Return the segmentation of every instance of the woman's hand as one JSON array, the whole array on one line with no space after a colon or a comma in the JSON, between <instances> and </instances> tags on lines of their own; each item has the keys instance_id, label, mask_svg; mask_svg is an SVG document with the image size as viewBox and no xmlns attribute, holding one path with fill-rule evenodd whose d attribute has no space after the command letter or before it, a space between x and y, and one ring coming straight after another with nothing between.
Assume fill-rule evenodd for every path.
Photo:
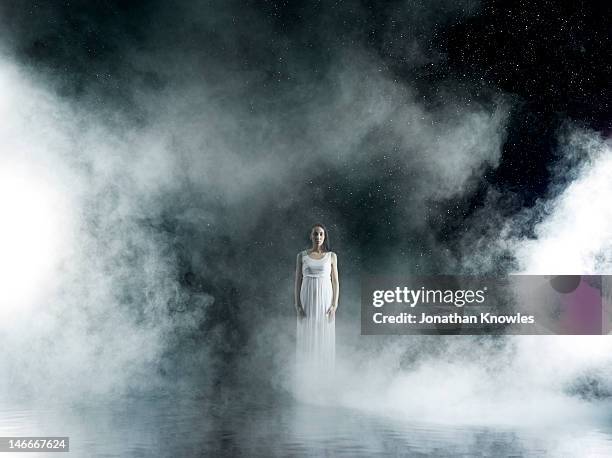
<instances>
[{"instance_id":1,"label":"woman's hand","mask_svg":"<svg viewBox=\"0 0 612 458\"><path fill-rule=\"evenodd\" d=\"M337 308L337 306L332 306L326 311L326 315L331 322L333 320L335 316L335 312Z\"/></svg>"}]
</instances>

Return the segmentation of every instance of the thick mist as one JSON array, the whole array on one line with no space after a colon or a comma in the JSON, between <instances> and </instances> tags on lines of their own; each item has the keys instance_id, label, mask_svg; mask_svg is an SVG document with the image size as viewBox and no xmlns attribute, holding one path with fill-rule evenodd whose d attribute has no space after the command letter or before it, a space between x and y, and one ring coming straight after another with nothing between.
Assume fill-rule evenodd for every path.
<instances>
[{"instance_id":1,"label":"thick mist","mask_svg":"<svg viewBox=\"0 0 612 458\"><path fill-rule=\"evenodd\" d=\"M21 6L3 6L3 22L15 18L2 34L0 111L3 115L0 167L9 176L21 169L38 204L53 209L44 221L21 219L40 226L42 265L27 287L37 293L4 310L0 336L3 392L10 396L79 400L128 394L180 392L203 397L237 392L255 397L294 396L293 363L295 320L292 295L296 253L307 246L307 230L315 220L327 225L333 249L338 253L341 289L337 325L339 371L331 398L339 405L431 421L481 423L545 422L572 411L589 418L598 414L586 401L581 379L595 380L607 397L607 337L360 337L359 332L359 273L610 273L609 144L599 133L570 122L557 132L550 185L533 206L523 206L519 195L485 180L501 164L511 113L519 97L485 81L466 82L444 68L448 56L438 40L444 27L480 13L477 2L435 2L427 7L406 2L384 14L376 40L368 32L373 13L363 4L339 7L324 5L289 18L250 4L193 2L176 6L155 2L124 9L46 6L30 19ZM24 214L38 211L18 190L5 189ZM14 231L16 247L37 236L36 231ZM12 283L24 279L4 264L0 270ZM14 225L20 216L3 209L3 219ZM468 212L464 209L477 192L482 201ZM403 55L401 73L389 62Z\"/></svg>"}]
</instances>

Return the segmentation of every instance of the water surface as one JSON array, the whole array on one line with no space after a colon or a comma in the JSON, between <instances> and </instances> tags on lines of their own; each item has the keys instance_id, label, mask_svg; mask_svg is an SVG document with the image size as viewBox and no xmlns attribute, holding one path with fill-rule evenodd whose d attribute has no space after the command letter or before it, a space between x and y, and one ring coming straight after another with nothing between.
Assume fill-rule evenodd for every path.
<instances>
[{"instance_id":1,"label":"water surface","mask_svg":"<svg viewBox=\"0 0 612 458\"><path fill-rule=\"evenodd\" d=\"M0 404L0 436L70 436L70 451L67 455L53 453L1 454L5 456L31 457L38 456L116 457L249 456L496 456L612 456L612 428L606 425L575 429L570 426L562 431L549 431L544 428L538 431L507 428L468 427L428 424L345 408L310 405L286 399L263 403L247 398L225 398L221 401L166 396L128 399L121 402L100 402L84 404L50 404L43 408L4 402Z\"/></svg>"}]
</instances>

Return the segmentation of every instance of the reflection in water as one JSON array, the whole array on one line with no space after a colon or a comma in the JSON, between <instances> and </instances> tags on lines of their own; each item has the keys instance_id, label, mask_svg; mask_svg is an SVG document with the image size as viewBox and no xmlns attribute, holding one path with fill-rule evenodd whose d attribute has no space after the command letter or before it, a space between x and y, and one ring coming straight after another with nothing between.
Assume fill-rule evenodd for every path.
<instances>
[{"instance_id":1,"label":"reflection in water","mask_svg":"<svg viewBox=\"0 0 612 458\"><path fill-rule=\"evenodd\" d=\"M242 398L223 403L200 399L151 398L93 405L55 406L41 409L20 407L6 403L0 404L0 436L24 436L45 435L70 436L71 456L139 457L164 456L312 456L370 456L374 455L459 456L541 456L545 455L582 456L612 455L612 429L608 427L590 430L570 429L556 433L543 428L543 432L502 429L453 427L402 421L373 415L353 410L300 404L289 400L265 405ZM60 456L31 453L27 456Z\"/></svg>"}]
</instances>

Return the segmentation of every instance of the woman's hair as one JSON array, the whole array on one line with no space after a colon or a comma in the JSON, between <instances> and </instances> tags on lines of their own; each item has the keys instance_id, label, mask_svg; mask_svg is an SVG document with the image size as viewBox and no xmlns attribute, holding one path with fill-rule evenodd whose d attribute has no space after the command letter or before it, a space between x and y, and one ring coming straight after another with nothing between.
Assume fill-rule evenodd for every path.
<instances>
[{"instance_id":1,"label":"woman's hair","mask_svg":"<svg viewBox=\"0 0 612 458\"><path fill-rule=\"evenodd\" d=\"M325 236L323 243L323 247L325 251L331 251L331 246L329 238L329 234L326 228L323 224L319 223L316 223L311 226L307 236L309 242L312 243L311 239L310 238L312 231L315 227L320 227L323 229Z\"/></svg>"}]
</instances>

